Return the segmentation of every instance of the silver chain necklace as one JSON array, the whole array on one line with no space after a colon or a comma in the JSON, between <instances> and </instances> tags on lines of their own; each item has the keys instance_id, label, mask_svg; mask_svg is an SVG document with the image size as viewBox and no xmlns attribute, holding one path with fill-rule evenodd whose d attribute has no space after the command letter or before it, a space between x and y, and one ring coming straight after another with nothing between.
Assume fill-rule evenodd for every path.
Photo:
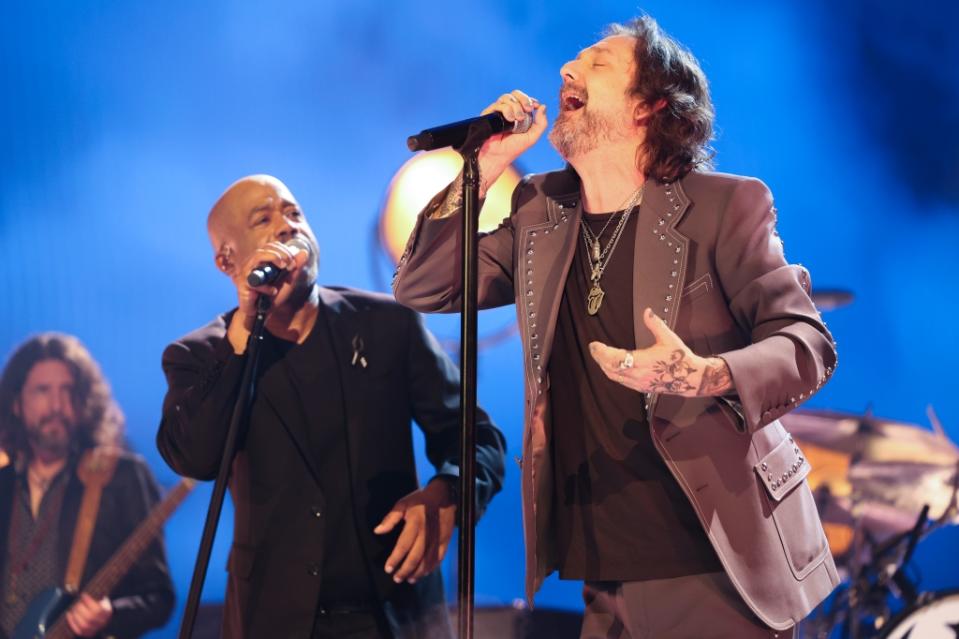
<instances>
[{"instance_id":1,"label":"silver chain necklace","mask_svg":"<svg viewBox=\"0 0 959 639\"><path fill-rule=\"evenodd\" d=\"M612 215L598 235L594 235L589 228L584 216L581 220L582 235L589 259L591 272L590 277L592 285L587 296L587 313L592 316L597 314L605 296L605 292L600 285L600 280L611 258L630 216L636 208L640 206L643 198L645 182L633 195L624 213L620 216L619 220L605 249L601 250L600 239L612 221Z\"/></svg>"}]
</instances>

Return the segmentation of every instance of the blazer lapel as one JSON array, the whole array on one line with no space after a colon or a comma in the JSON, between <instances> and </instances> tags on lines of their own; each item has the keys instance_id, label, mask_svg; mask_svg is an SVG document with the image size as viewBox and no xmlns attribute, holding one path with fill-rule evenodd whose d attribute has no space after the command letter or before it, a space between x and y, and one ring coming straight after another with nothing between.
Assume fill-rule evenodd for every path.
<instances>
[{"instance_id":1,"label":"blazer lapel","mask_svg":"<svg viewBox=\"0 0 959 639\"><path fill-rule=\"evenodd\" d=\"M361 468L361 451L354 441L351 433L361 432L362 425L356 422L364 418L359 409L368 399L354 396L367 386L366 375L370 367L382 364L371 357L366 347L371 341L367 325L362 320L362 315L354 305L336 290L320 287L320 297L325 318L324 330L328 330L332 350L336 359L335 366L339 376L338 383L342 405L342 412L346 430L346 442L350 457L350 469Z\"/></svg>"},{"instance_id":2,"label":"blazer lapel","mask_svg":"<svg viewBox=\"0 0 959 639\"><path fill-rule=\"evenodd\" d=\"M637 349L646 348L654 344L654 338L644 323L643 314L646 308L650 308L665 321L671 329L675 329L681 293L686 274L689 240L676 227L687 211L690 203L679 182L664 183L648 181L637 225L633 274L634 333ZM655 404L656 394L650 394L648 409Z\"/></svg>"},{"instance_id":3,"label":"blazer lapel","mask_svg":"<svg viewBox=\"0 0 959 639\"><path fill-rule=\"evenodd\" d=\"M681 285L685 277L687 262L688 239L675 228L687 209L689 202L677 183L665 184L650 181L647 186L639 217L634 254L634 267L633 290L635 338L637 348L646 348L654 343L652 335L643 322L643 311L649 307L671 327L675 327Z\"/></svg>"},{"instance_id":4,"label":"blazer lapel","mask_svg":"<svg viewBox=\"0 0 959 639\"><path fill-rule=\"evenodd\" d=\"M567 274L574 254L582 211L578 180L573 179L551 194L546 195L546 221L520 228L517 240L516 271L518 299L517 312L524 342L526 377L530 384L530 397L536 398L542 388L555 330L558 312L565 286Z\"/></svg>"}]
</instances>

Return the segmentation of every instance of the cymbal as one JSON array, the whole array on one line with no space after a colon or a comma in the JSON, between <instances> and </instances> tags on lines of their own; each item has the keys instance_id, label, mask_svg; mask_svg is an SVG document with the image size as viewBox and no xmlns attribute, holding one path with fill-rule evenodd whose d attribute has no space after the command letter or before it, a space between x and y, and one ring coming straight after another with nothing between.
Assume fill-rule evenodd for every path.
<instances>
[{"instance_id":1,"label":"cymbal","mask_svg":"<svg viewBox=\"0 0 959 639\"><path fill-rule=\"evenodd\" d=\"M854 461L891 462L913 463L954 468L959 461L959 447L946 437L917 425L868 416L828 411L798 410L781 417L781 421L795 437L829 450L854 456Z\"/></svg>"},{"instance_id":2,"label":"cymbal","mask_svg":"<svg viewBox=\"0 0 959 639\"><path fill-rule=\"evenodd\" d=\"M821 310L831 310L845 306L853 302L854 296L852 292L844 289L832 289L818 288L812 290L811 298L816 306Z\"/></svg>"},{"instance_id":3,"label":"cymbal","mask_svg":"<svg viewBox=\"0 0 959 639\"><path fill-rule=\"evenodd\" d=\"M923 506L930 505L929 518L936 520L945 516L948 523L959 523L959 516L950 510L959 466L959 448L945 436L916 425L859 415L835 412L801 410L785 415L781 420L800 446L812 467L807 479L815 493L831 549L838 558L850 549L853 528L858 524L874 541L879 542L912 528Z\"/></svg>"}]
</instances>

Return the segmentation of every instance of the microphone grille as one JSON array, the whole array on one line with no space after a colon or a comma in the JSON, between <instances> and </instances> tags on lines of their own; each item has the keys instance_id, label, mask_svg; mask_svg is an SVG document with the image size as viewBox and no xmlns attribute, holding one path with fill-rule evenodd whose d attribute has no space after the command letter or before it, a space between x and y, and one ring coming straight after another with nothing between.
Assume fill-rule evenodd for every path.
<instances>
[{"instance_id":1,"label":"microphone grille","mask_svg":"<svg viewBox=\"0 0 959 639\"><path fill-rule=\"evenodd\" d=\"M527 113L523 119L514 122L512 130L513 133L525 133L531 128L533 121L533 114Z\"/></svg>"},{"instance_id":2,"label":"microphone grille","mask_svg":"<svg viewBox=\"0 0 959 639\"><path fill-rule=\"evenodd\" d=\"M297 236L284 243L289 247L297 249L299 251L305 251L312 256L313 252L313 246L305 237Z\"/></svg>"}]
</instances>

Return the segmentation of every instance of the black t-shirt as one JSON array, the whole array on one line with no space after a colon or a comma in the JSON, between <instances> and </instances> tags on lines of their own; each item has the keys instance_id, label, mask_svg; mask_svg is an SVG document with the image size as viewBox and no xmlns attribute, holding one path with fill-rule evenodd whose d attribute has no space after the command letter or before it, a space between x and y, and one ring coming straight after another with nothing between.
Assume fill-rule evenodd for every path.
<instances>
[{"instance_id":1,"label":"black t-shirt","mask_svg":"<svg viewBox=\"0 0 959 639\"><path fill-rule=\"evenodd\" d=\"M722 570L721 566L687 498L654 447L645 412L643 394L608 379L588 353L591 340L630 350L635 348L633 301L634 253L638 209L631 214L599 283L606 293L597 315L587 315L587 298L590 288L590 261L581 229L577 229L577 247L568 275L558 316L555 339L549 366L553 435L551 440L554 469L554 523L561 579L632 581L669 578ZM605 248L623 212L583 215L594 235L615 215L599 242Z\"/></svg>"},{"instance_id":2,"label":"black t-shirt","mask_svg":"<svg viewBox=\"0 0 959 639\"><path fill-rule=\"evenodd\" d=\"M264 358L287 366L291 374L310 387L309 397L300 397L306 415L320 416L308 425L307 431L312 450L322 451L316 465L320 474L320 489L322 493L321 532L324 550L321 565L321 585L319 601L324 604L355 604L375 601L376 597L359 538L350 488L349 456L341 381L323 305L311 332L302 344L285 341L267 333L264 346Z\"/></svg>"}]
</instances>

